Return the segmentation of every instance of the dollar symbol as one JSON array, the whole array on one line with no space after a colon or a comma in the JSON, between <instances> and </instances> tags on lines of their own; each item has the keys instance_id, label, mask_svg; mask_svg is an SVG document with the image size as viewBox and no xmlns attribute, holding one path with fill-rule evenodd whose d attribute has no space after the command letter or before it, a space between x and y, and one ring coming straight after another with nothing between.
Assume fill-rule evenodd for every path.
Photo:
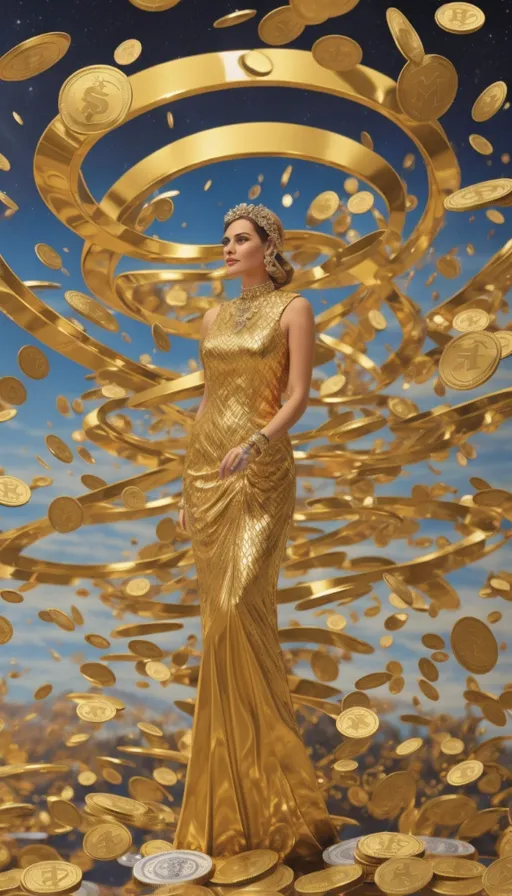
<instances>
[{"instance_id":1,"label":"dollar symbol","mask_svg":"<svg viewBox=\"0 0 512 896\"><path fill-rule=\"evenodd\" d=\"M107 110L109 105L103 79L97 81L94 85L87 87L84 91L82 99L84 104L82 108L82 113L86 121L90 122L94 115L104 114Z\"/></svg>"},{"instance_id":2,"label":"dollar symbol","mask_svg":"<svg viewBox=\"0 0 512 896\"><path fill-rule=\"evenodd\" d=\"M97 841L98 846L106 853L109 852L116 851L117 847L120 843L119 835L110 829L102 831Z\"/></svg>"},{"instance_id":3,"label":"dollar symbol","mask_svg":"<svg viewBox=\"0 0 512 896\"><path fill-rule=\"evenodd\" d=\"M51 867L42 869L41 878L42 883L49 886L56 886L68 877L68 872L66 868L60 869L53 864Z\"/></svg>"},{"instance_id":4,"label":"dollar symbol","mask_svg":"<svg viewBox=\"0 0 512 896\"><path fill-rule=\"evenodd\" d=\"M22 491L19 485L13 479L5 478L0 483L0 492L2 497L6 502L15 504L19 500L22 498Z\"/></svg>"}]
</instances>

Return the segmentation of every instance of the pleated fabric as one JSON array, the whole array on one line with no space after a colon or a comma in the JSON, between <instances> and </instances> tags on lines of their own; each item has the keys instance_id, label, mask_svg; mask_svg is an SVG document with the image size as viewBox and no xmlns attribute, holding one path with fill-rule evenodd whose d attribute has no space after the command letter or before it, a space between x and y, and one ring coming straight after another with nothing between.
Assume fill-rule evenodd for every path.
<instances>
[{"instance_id":1,"label":"pleated fabric","mask_svg":"<svg viewBox=\"0 0 512 896\"><path fill-rule=\"evenodd\" d=\"M296 479L292 446L288 434L270 443L264 454L252 460L246 469L220 480L218 470L226 452L266 425L278 411L287 382L289 365L287 338L280 326L281 313L297 294L277 290L250 301L256 303L254 315L241 331L233 331L238 298L222 305L200 348L209 398L204 412L193 424L184 464L183 490L196 569L200 603L203 646L193 724L191 750L182 805L173 847L200 850L212 856L229 856L251 848L275 848L285 857L318 858L322 849L338 840L298 728L278 636L276 597L278 577L295 505Z\"/></svg>"}]
</instances>

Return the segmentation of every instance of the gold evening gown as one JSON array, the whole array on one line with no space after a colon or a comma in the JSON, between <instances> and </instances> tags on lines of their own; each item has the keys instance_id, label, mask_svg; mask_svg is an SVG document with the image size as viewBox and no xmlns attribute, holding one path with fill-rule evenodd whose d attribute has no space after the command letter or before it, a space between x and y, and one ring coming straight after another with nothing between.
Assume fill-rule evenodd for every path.
<instances>
[{"instance_id":1,"label":"gold evening gown","mask_svg":"<svg viewBox=\"0 0 512 896\"><path fill-rule=\"evenodd\" d=\"M223 304L204 338L200 351L209 396L204 411L193 423L184 465L183 493L196 568L200 604L203 647L192 733L192 744L181 811L173 844L174 848L196 849L213 856L227 856L255 848L274 848L288 857L318 858L322 849L338 840L297 725L278 636L276 598L278 577L295 503L295 466L289 434L275 440L243 470L219 479L219 467L226 452L266 425L279 410L288 379L288 343L279 323L282 312L297 294L276 290L271 286L250 299L251 319L236 332L235 319L241 298Z\"/></svg>"}]
</instances>

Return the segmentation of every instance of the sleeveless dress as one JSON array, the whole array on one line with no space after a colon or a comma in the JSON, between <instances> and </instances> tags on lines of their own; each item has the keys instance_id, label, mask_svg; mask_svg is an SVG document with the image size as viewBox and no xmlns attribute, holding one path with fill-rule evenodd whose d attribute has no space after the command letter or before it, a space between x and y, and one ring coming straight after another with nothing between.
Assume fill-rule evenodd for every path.
<instances>
[{"instance_id":1,"label":"sleeveless dress","mask_svg":"<svg viewBox=\"0 0 512 896\"><path fill-rule=\"evenodd\" d=\"M227 856L255 848L274 848L286 857L318 858L322 849L339 841L298 728L278 636L276 594L279 571L294 510L296 479L292 445L288 434L271 442L260 457L252 458L247 468L219 479L219 467L226 452L269 423L279 408L288 381L288 340L280 325L281 314L297 293L275 290L250 300L256 303L253 316L239 332L233 332L238 298L222 305L204 338L201 353L208 393L207 405L192 427L184 465L183 493L196 568L200 604L203 646L192 732L192 743L181 810L173 848L196 849L213 856Z\"/></svg>"}]
</instances>

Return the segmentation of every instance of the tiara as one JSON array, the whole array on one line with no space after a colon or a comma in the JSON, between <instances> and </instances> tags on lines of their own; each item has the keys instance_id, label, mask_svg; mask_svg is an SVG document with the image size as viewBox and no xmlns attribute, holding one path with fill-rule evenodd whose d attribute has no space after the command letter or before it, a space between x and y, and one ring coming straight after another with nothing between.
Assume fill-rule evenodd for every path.
<instances>
[{"instance_id":1,"label":"tiara","mask_svg":"<svg viewBox=\"0 0 512 896\"><path fill-rule=\"evenodd\" d=\"M253 204L241 203L230 209L224 217L224 224L227 225L239 217L243 217L252 219L258 223L274 241L278 251L282 251L283 245L281 236L272 214L268 208L262 204L255 205Z\"/></svg>"}]
</instances>

